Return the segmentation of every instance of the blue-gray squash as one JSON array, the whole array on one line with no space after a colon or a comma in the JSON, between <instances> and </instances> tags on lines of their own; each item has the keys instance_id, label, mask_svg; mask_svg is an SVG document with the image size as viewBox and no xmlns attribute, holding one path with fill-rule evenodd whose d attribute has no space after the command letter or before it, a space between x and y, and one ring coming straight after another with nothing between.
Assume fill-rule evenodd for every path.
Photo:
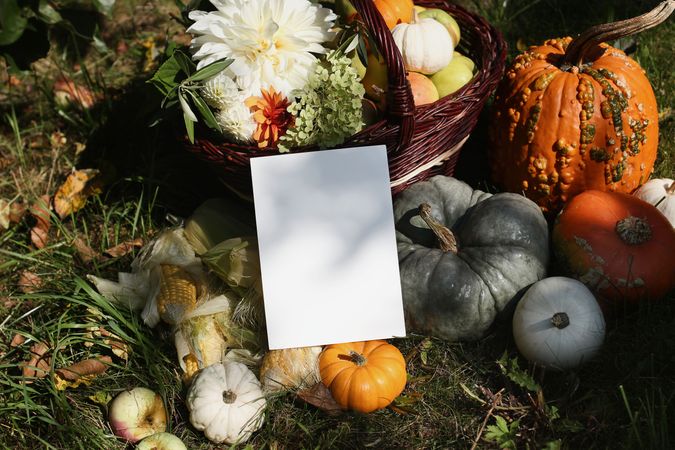
<instances>
[{"instance_id":1,"label":"blue-gray squash","mask_svg":"<svg viewBox=\"0 0 675 450\"><path fill-rule=\"evenodd\" d=\"M449 340L475 340L484 336L497 316L519 291L544 277L549 257L549 240L547 223L540 209L535 203L521 195L510 193L491 194L472 189L469 185L453 178L439 175L425 181L416 183L404 191L395 199L394 209L403 300L408 331L426 334Z\"/></svg>"}]
</instances>

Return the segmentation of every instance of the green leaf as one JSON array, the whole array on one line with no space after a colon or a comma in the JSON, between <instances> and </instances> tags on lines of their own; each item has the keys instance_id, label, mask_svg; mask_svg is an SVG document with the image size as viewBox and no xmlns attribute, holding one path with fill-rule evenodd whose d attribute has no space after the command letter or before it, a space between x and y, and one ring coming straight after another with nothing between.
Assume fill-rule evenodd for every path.
<instances>
[{"instance_id":1,"label":"green leaf","mask_svg":"<svg viewBox=\"0 0 675 450\"><path fill-rule=\"evenodd\" d=\"M218 131L221 131L220 126L217 121L213 113L205 101L197 94L192 91L188 91L190 94L194 103L205 122L209 127Z\"/></svg>"},{"instance_id":2,"label":"green leaf","mask_svg":"<svg viewBox=\"0 0 675 450\"><path fill-rule=\"evenodd\" d=\"M46 0L40 0L38 7L38 13L41 20L48 24L53 25L63 20L59 12L54 9Z\"/></svg>"},{"instance_id":3,"label":"green leaf","mask_svg":"<svg viewBox=\"0 0 675 450\"><path fill-rule=\"evenodd\" d=\"M194 143L194 123L188 116L184 111L183 115L185 124L188 137L191 143Z\"/></svg>"},{"instance_id":4,"label":"green leaf","mask_svg":"<svg viewBox=\"0 0 675 450\"><path fill-rule=\"evenodd\" d=\"M191 121L196 123L198 119L190 107L186 97L183 91L179 89L178 93L178 97L182 111L183 110L184 115Z\"/></svg>"},{"instance_id":5,"label":"green leaf","mask_svg":"<svg viewBox=\"0 0 675 450\"><path fill-rule=\"evenodd\" d=\"M359 34L359 40L357 48L357 53L360 60L363 65L367 68L368 64L367 50L366 46L366 42Z\"/></svg>"},{"instance_id":6,"label":"green leaf","mask_svg":"<svg viewBox=\"0 0 675 450\"><path fill-rule=\"evenodd\" d=\"M189 77L190 81L198 82L212 77L216 75L229 66L233 61L232 59L226 59L220 60L206 66L196 72Z\"/></svg>"},{"instance_id":7,"label":"green leaf","mask_svg":"<svg viewBox=\"0 0 675 450\"><path fill-rule=\"evenodd\" d=\"M94 5L99 12L107 16L109 16L112 11L113 8L115 3L115 0L93 0Z\"/></svg>"},{"instance_id":8,"label":"green leaf","mask_svg":"<svg viewBox=\"0 0 675 450\"><path fill-rule=\"evenodd\" d=\"M181 70L181 68L173 55L160 66L153 76L148 82L149 82L156 86L158 90L166 96L168 96L173 93L174 89L179 83L176 79ZM178 52L174 52L174 54Z\"/></svg>"},{"instance_id":9,"label":"green leaf","mask_svg":"<svg viewBox=\"0 0 675 450\"><path fill-rule=\"evenodd\" d=\"M178 65L184 74L189 77L194 71L196 66L192 61L189 56L188 56L183 52L179 50L173 51L173 55Z\"/></svg>"},{"instance_id":10,"label":"green leaf","mask_svg":"<svg viewBox=\"0 0 675 450\"><path fill-rule=\"evenodd\" d=\"M503 374L507 376L511 381L524 388L532 392L537 392L541 389L538 383L533 379L531 375L519 367L517 356L509 360L508 355L505 351L501 358L497 362Z\"/></svg>"},{"instance_id":11,"label":"green leaf","mask_svg":"<svg viewBox=\"0 0 675 450\"><path fill-rule=\"evenodd\" d=\"M0 0L0 45L7 45L11 44L19 39L23 33L28 21L22 14L22 12L16 0Z\"/></svg>"},{"instance_id":12,"label":"green leaf","mask_svg":"<svg viewBox=\"0 0 675 450\"><path fill-rule=\"evenodd\" d=\"M499 429L504 433L508 433L510 430L508 424L505 419L501 416L495 416L496 424Z\"/></svg>"}]
</instances>

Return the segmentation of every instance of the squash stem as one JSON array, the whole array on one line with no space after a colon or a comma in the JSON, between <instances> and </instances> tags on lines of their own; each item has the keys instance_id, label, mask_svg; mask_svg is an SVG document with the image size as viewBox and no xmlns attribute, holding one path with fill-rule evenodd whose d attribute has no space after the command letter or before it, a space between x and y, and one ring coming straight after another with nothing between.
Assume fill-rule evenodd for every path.
<instances>
[{"instance_id":1,"label":"squash stem","mask_svg":"<svg viewBox=\"0 0 675 450\"><path fill-rule=\"evenodd\" d=\"M584 57L588 51L600 43L612 41L627 36L639 33L643 31L658 25L663 22L668 18L675 8L675 0L667 0L662 2L652 10L642 15L633 18L615 22L593 26L582 33L569 44L566 50L562 65L578 66L582 64Z\"/></svg>"},{"instance_id":2,"label":"squash stem","mask_svg":"<svg viewBox=\"0 0 675 450\"><path fill-rule=\"evenodd\" d=\"M428 203L424 203L419 206L419 214L433 232L438 240L439 241L440 249L445 252L451 252L457 255L458 249L458 244L455 236L452 231L439 222L434 219L431 214L431 207Z\"/></svg>"},{"instance_id":3,"label":"squash stem","mask_svg":"<svg viewBox=\"0 0 675 450\"><path fill-rule=\"evenodd\" d=\"M647 220L634 216L630 216L616 222L615 229L616 232L622 241L629 245L640 245L650 240L652 236L652 230Z\"/></svg>"},{"instance_id":4,"label":"squash stem","mask_svg":"<svg viewBox=\"0 0 675 450\"><path fill-rule=\"evenodd\" d=\"M225 390L222 394L222 399L225 404L230 404L234 403L237 397L237 395L233 392L229 390Z\"/></svg>"},{"instance_id":5,"label":"squash stem","mask_svg":"<svg viewBox=\"0 0 675 450\"><path fill-rule=\"evenodd\" d=\"M550 320L552 325L559 329L563 329L570 325L569 316L564 312L558 312L553 315Z\"/></svg>"},{"instance_id":6,"label":"squash stem","mask_svg":"<svg viewBox=\"0 0 675 450\"><path fill-rule=\"evenodd\" d=\"M358 366L363 366L367 362L367 358L358 352L351 350L348 355L340 354L337 357L342 360L347 360L352 362Z\"/></svg>"}]
</instances>

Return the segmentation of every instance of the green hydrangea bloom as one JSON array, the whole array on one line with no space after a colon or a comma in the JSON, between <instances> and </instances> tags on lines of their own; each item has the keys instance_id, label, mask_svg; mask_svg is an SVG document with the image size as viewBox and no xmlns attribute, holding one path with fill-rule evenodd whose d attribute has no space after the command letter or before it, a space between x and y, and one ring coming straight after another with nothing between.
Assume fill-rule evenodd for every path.
<instances>
[{"instance_id":1,"label":"green hydrangea bloom","mask_svg":"<svg viewBox=\"0 0 675 450\"><path fill-rule=\"evenodd\" d=\"M279 149L283 153L296 146L317 145L322 148L329 148L343 143L346 138L360 131L363 127L362 101L365 91L356 71L351 65L351 59L332 50L317 66L304 88L293 93L295 99L287 110L295 116L295 124L280 138Z\"/></svg>"}]
</instances>

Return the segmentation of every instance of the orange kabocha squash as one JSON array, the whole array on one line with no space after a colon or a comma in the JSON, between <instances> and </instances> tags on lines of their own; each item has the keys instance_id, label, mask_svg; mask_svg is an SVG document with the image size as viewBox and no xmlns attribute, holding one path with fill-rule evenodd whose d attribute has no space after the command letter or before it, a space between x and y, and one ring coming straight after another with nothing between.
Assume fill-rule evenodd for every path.
<instances>
[{"instance_id":1,"label":"orange kabocha squash","mask_svg":"<svg viewBox=\"0 0 675 450\"><path fill-rule=\"evenodd\" d=\"M387 25L390 30L400 23L409 23L412 17L414 4L412 0L374 0L374 3L380 13L384 19Z\"/></svg>"},{"instance_id":2,"label":"orange kabocha squash","mask_svg":"<svg viewBox=\"0 0 675 450\"><path fill-rule=\"evenodd\" d=\"M659 300L675 287L675 265L672 260L675 255L675 230L665 216L654 206L634 196L628 194L588 190L574 197L563 209L556 219L552 234L553 247L556 257L564 273L580 280L593 291L605 310L609 310L625 303L634 303L644 300Z\"/></svg>"},{"instance_id":3,"label":"orange kabocha squash","mask_svg":"<svg viewBox=\"0 0 675 450\"><path fill-rule=\"evenodd\" d=\"M639 64L619 50L603 42L641 31L664 21L675 7L675 2L664 2L651 12L633 19L593 27L575 39L567 38L547 40L542 46L533 47L517 57L500 85L493 109L490 134L490 163L493 181L512 192L522 192L546 211L554 213L576 194L588 189L606 191L631 192L649 179L656 157L658 141L657 103L651 86Z\"/></svg>"},{"instance_id":4,"label":"orange kabocha squash","mask_svg":"<svg viewBox=\"0 0 675 450\"><path fill-rule=\"evenodd\" d=\"M319 359L320 372L323 383L329 388L334 399L341 407L365 413L386 407L400 394L405 386L407 377L405 360L400 352L396 347L381 340L358 342L328 345L323 351Z\"/></svg>"}]
</instances>

